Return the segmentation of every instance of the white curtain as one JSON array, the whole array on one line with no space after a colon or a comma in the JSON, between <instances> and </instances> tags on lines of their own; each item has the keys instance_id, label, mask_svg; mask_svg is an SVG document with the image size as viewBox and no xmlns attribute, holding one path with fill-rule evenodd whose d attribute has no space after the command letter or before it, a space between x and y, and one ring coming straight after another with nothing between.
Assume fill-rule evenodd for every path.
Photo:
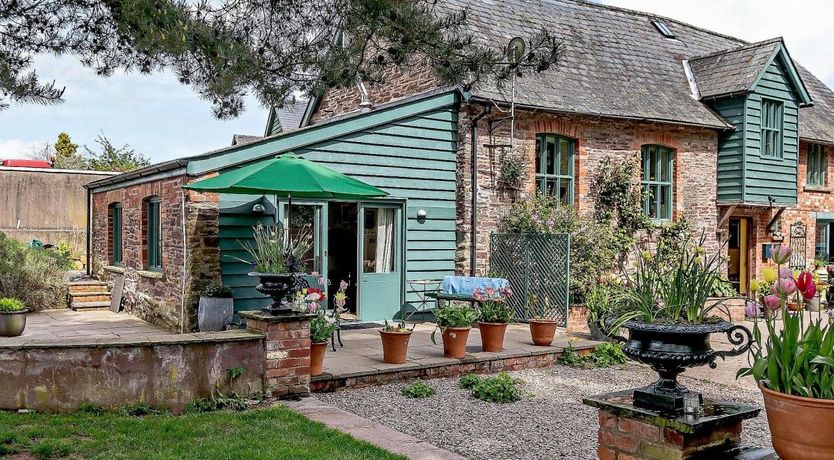
<instances>
[{"instance_id":1,"label":"white curtain","mask_svg":"<svg viewBox=\"0 0 834 460\"><path fill-rule=\"evenodd\" d=\"M377 227L376 258L375 273L387 273L393 271L394 233L394 221L395 209L378 208Z\"/></svg>"}]
</instances>

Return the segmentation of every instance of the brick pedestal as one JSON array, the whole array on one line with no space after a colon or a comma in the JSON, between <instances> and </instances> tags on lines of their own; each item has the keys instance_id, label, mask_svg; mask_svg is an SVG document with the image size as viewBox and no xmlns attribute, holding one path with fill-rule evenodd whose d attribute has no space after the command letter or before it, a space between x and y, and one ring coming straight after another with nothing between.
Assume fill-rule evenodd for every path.
<instances>
[{"instance_id":1,"label":"brick pedestal","mask_svg":"<svg viewBox=\"0 0 834 460\"><path fill-rule=\"evenodd\" d=\"M566 330L567 334L588 333L590 332L587 321L588 321L588 315L587 308L581 304L569 305L567 316L567 323Z\"/></svg>"},{"instance_id":2,"label":"brick pedestal","mask_svg":"<svg viewBox=\"0 0 834 460\"><path fill-rule=\"evenodd\" d=\"M710 401L705 401L703 411L698 417L686 416L666 416L657 412L633 406L631 399L632 390L601 395L585 399L583 403L599 408L599 438L598 457L602 460L670 460L736 458L741 438L742 420L756 417L761 410L756 407Z\"/></svg>"},{"instance_id":3,"label":"brick pedestal","mask_svg":"<svg viewBox=\"0 0 834 460\"><path fill-rule=\"evenodd\" d=\"M247 320L246 325L248 330L262 333L266 336L265 371L265 391L269 396L285 398L293 396L306 395L310 393L310 319L314 316L310 314L273 315L256 311L240 312L241 317Z\"/></svg>"}]
</instances>

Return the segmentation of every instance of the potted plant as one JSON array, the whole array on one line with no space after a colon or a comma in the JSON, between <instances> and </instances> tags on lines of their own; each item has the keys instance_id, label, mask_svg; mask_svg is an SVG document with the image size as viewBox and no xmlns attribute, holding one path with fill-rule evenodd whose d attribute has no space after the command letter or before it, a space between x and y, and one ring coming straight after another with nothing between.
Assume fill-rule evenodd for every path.
<instances>
[{"instance_id":1,"label":"potted plant","mask_svg":"<svg viewBox=\"0 0 834 460\"><path fill-rule=\"evenodd\" d=\"M198 307L198 328L200 332L211 331L223 331L231 321L234 314L234 302L232 290L221 283L213 283L201 292Z\"/></svg>"},{"instance_id":2,"label":"potted plant","mask_svg":"<svg viewBox=\"0 0 834 460\"><path fill-rule=\"evenodd\" d=\"M259 283L256 287L257 291L270 296L273 300L272 304L263 308L264 312L272 314L287 314L292 312L290 293L298 291L307 285L302 273L298 273L297 268L301 258L310 249L312 237L311 230L305 227L299 233L292 242L288 234L280 225L266 226L259 223L253 230L254 244L250 242L240 243L243 249L248 253L251 260L236 258L238 261L250 264L253 271L247 275L259 278Z\"/></svg>"},{"instance_id":3,"label":"potted plant","mask_svg":"<svg viewBox=\"0 0 834 460\"><path fill-rule=\"evenodd\" d=\"M478 325L480 332L482 344L482 350L488 352L499 352L503 350L503 345L507 324L514 319L514 310L507 304L507 299L512 293L509 287L501 289L488 288L484 289L477 288L473 292L473 296L479 304L479 310Z\"/></svg>"},{"instance_id":4,"label":"potted plant","mask_svg":"<svg viewBox=\"0 0 834 460\"><path fill-rule=\"evenodd\" d=\"M29 311L20 300L11 298L0 298L0 336L5 337L16 337L22 335L25 329L26 323L26 315Z\"/></svg>"},{"instance_id":5,"label":"potted plant","mask_svg":"<svg viewBox=\"0 0 834 460\"><path fill-rule=\"evenodd\" d=\"M741 369L737 377L751 375L756 381L763 394L773 447L783 460L830 460L834 451L834 437L831 432L834 422L834 326L828 324L821 312L810 314L790 311L789 304L792 300L803 307L817 296L817 286L810 272L802 272L796 275L788 269L781 268L790 258L791 250L787 247L777 246L772 253L772 259L777 265L777 279L759 290L760 298L766 309L781 311L782 323L780 328L772 315L764 320L766 334L761 331L761 320L754 324L754 343L750 350L750 367Z\"/></svg>"},{"instance_id":6,"label":"potted plant","mask_svg":"<svg viewBox=\"0 0 834 460\"><path fill-rule=\"evenodd\" d=\"M611 277L594 286L586 296L585 303L587 314L587 322L592 340L608 341L617 335L619 331L627 321L634 319L638 316L636 312L628 312L620 311L622 291L621 279L617 277Z\"/></svg>"},{"instance_id":7,"label":"potted plant","mask_svg":"<svg viewBox=\"0 0 834 460\"><path fill-rule=\"evenodd\" d=\"M534 295L528 300L527 306L529 321L529 326L533 343L538 346L550 346L554 340L557 324L556 320L544 317L538 309L539 301L538 296ZM550 311L549 297L545 297L543 311Z\"/></svg>"},{"instance_id":8,"label":"potted plant","mask_svg":"<svg viewBox=\"0 0 834 460\"><path fill-rule=\"evenodd\" d=\"M719 251L709 257L704 248L704 235L697 243L688 233L680 238L659 240L655 252L643 251L636 257L634 269L626 272L618 314L627 315L631 318L622 324L630 333L623 350L630 359L650 365L659 375L659 379L649 386L635 390L633 396L635 405L669 413L681 413L685 395L693 392L677 382L677 376L687 368L709 364L713 368L717 359L746 353L752 339L750 331L740 325L735 325L712 315L714 309L720 308L721 301L707 302L721 276L722 259ZM732 344L741 346L731 351L716 351L711 348L709 336L714 333L725 333Z\"/></svg>"},{"instance_id":9,"label":"potted plant","mask_svg":"<svg viewBox=\"0 0 834 460\"><path fill-rule=\"evenodd\" d=\"M326 314L326 310L322 307L321 303L326 299L326 294L322 289L316 288L305 288L297 292L292 303L292 311L299 311L315 315L310 320L311 359L310 368L310 376L322 375L323 371L323 364L328 340L339 326L335 318Z\"/></svg>"},{"instance_id":10,"label":"potted plant","mask_svg":"<svg viewBox=\"0 0 834 460\"><path fill-rule=\"evenodd\" d=\"M478 318L477 312L473 309L466 306L456 307L455 305L434 310L436 326L430 337L432 342L436 344L436 332L438 328L441 330L444 350L444 356L450 358L462 358L465 356L466 344L471 326Z\"/></svg>"},{"instance_id":11,"label":"potted plant","mask_svg":"<svg viewBox=\"0 0 834 460\"><path fill-rule=\"evenodd\" d=\"M384 327L379 330L382 342L383 354L383 362L393 364L401 364L406 362L408 345L413 329L408 329L402 320L396 323L389 323L386 319Z\"/></svg>"}]
</instances>

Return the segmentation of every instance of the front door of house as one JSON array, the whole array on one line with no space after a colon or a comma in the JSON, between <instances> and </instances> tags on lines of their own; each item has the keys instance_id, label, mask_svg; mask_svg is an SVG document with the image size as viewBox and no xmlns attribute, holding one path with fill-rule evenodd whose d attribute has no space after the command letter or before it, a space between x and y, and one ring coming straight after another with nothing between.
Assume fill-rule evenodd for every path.
<instances>
[{"instance_id":1,"label":"front door of house","mask_svg":"<svg viewBox=\"0 0 834 460\"><path fill-rule=\"evenodd\" d=\"M403 286L402 207L398 204L360 203L358 215L359 293L359 316L360 320L375 321L393 318L400 310L402 303Z\"/></svg>"},{"instance_id":2,"label":"front door of house","mask_svg":"<svg viewBox=\"0 0 834 460\"><path fill-rule=\"evenodd\" d=\"M739 293L743 295L747 294L749 275L748 263L749 259L749 230L750 228L749 219L745 218L733 219L729 220L728 262L728 270L727 268L728 279L734 286Z\"/></svg>"}]
</instances>

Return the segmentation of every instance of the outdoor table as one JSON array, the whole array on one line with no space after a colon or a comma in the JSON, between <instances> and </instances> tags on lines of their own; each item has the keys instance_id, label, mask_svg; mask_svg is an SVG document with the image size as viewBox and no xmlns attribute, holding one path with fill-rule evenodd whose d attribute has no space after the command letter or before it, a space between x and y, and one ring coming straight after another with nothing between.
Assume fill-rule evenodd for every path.
<instances>
[{"instance_id":1,"label":"outdoor table","mask_svg":"<svg viewBox=\"0 0 834 460\"><path fill-rule=\"evenodd\" d=\"M415 308L411 311L406 313L404 304L401 316L404 321L412 317L415 313L422 312L428 312L432 310L430 303L436 303L432 295L440 290L441 280L421 279L423 280L412 280L408 281L409 292L416 294L418 301L410 304Z\"/></svg>"}]
</instances>

